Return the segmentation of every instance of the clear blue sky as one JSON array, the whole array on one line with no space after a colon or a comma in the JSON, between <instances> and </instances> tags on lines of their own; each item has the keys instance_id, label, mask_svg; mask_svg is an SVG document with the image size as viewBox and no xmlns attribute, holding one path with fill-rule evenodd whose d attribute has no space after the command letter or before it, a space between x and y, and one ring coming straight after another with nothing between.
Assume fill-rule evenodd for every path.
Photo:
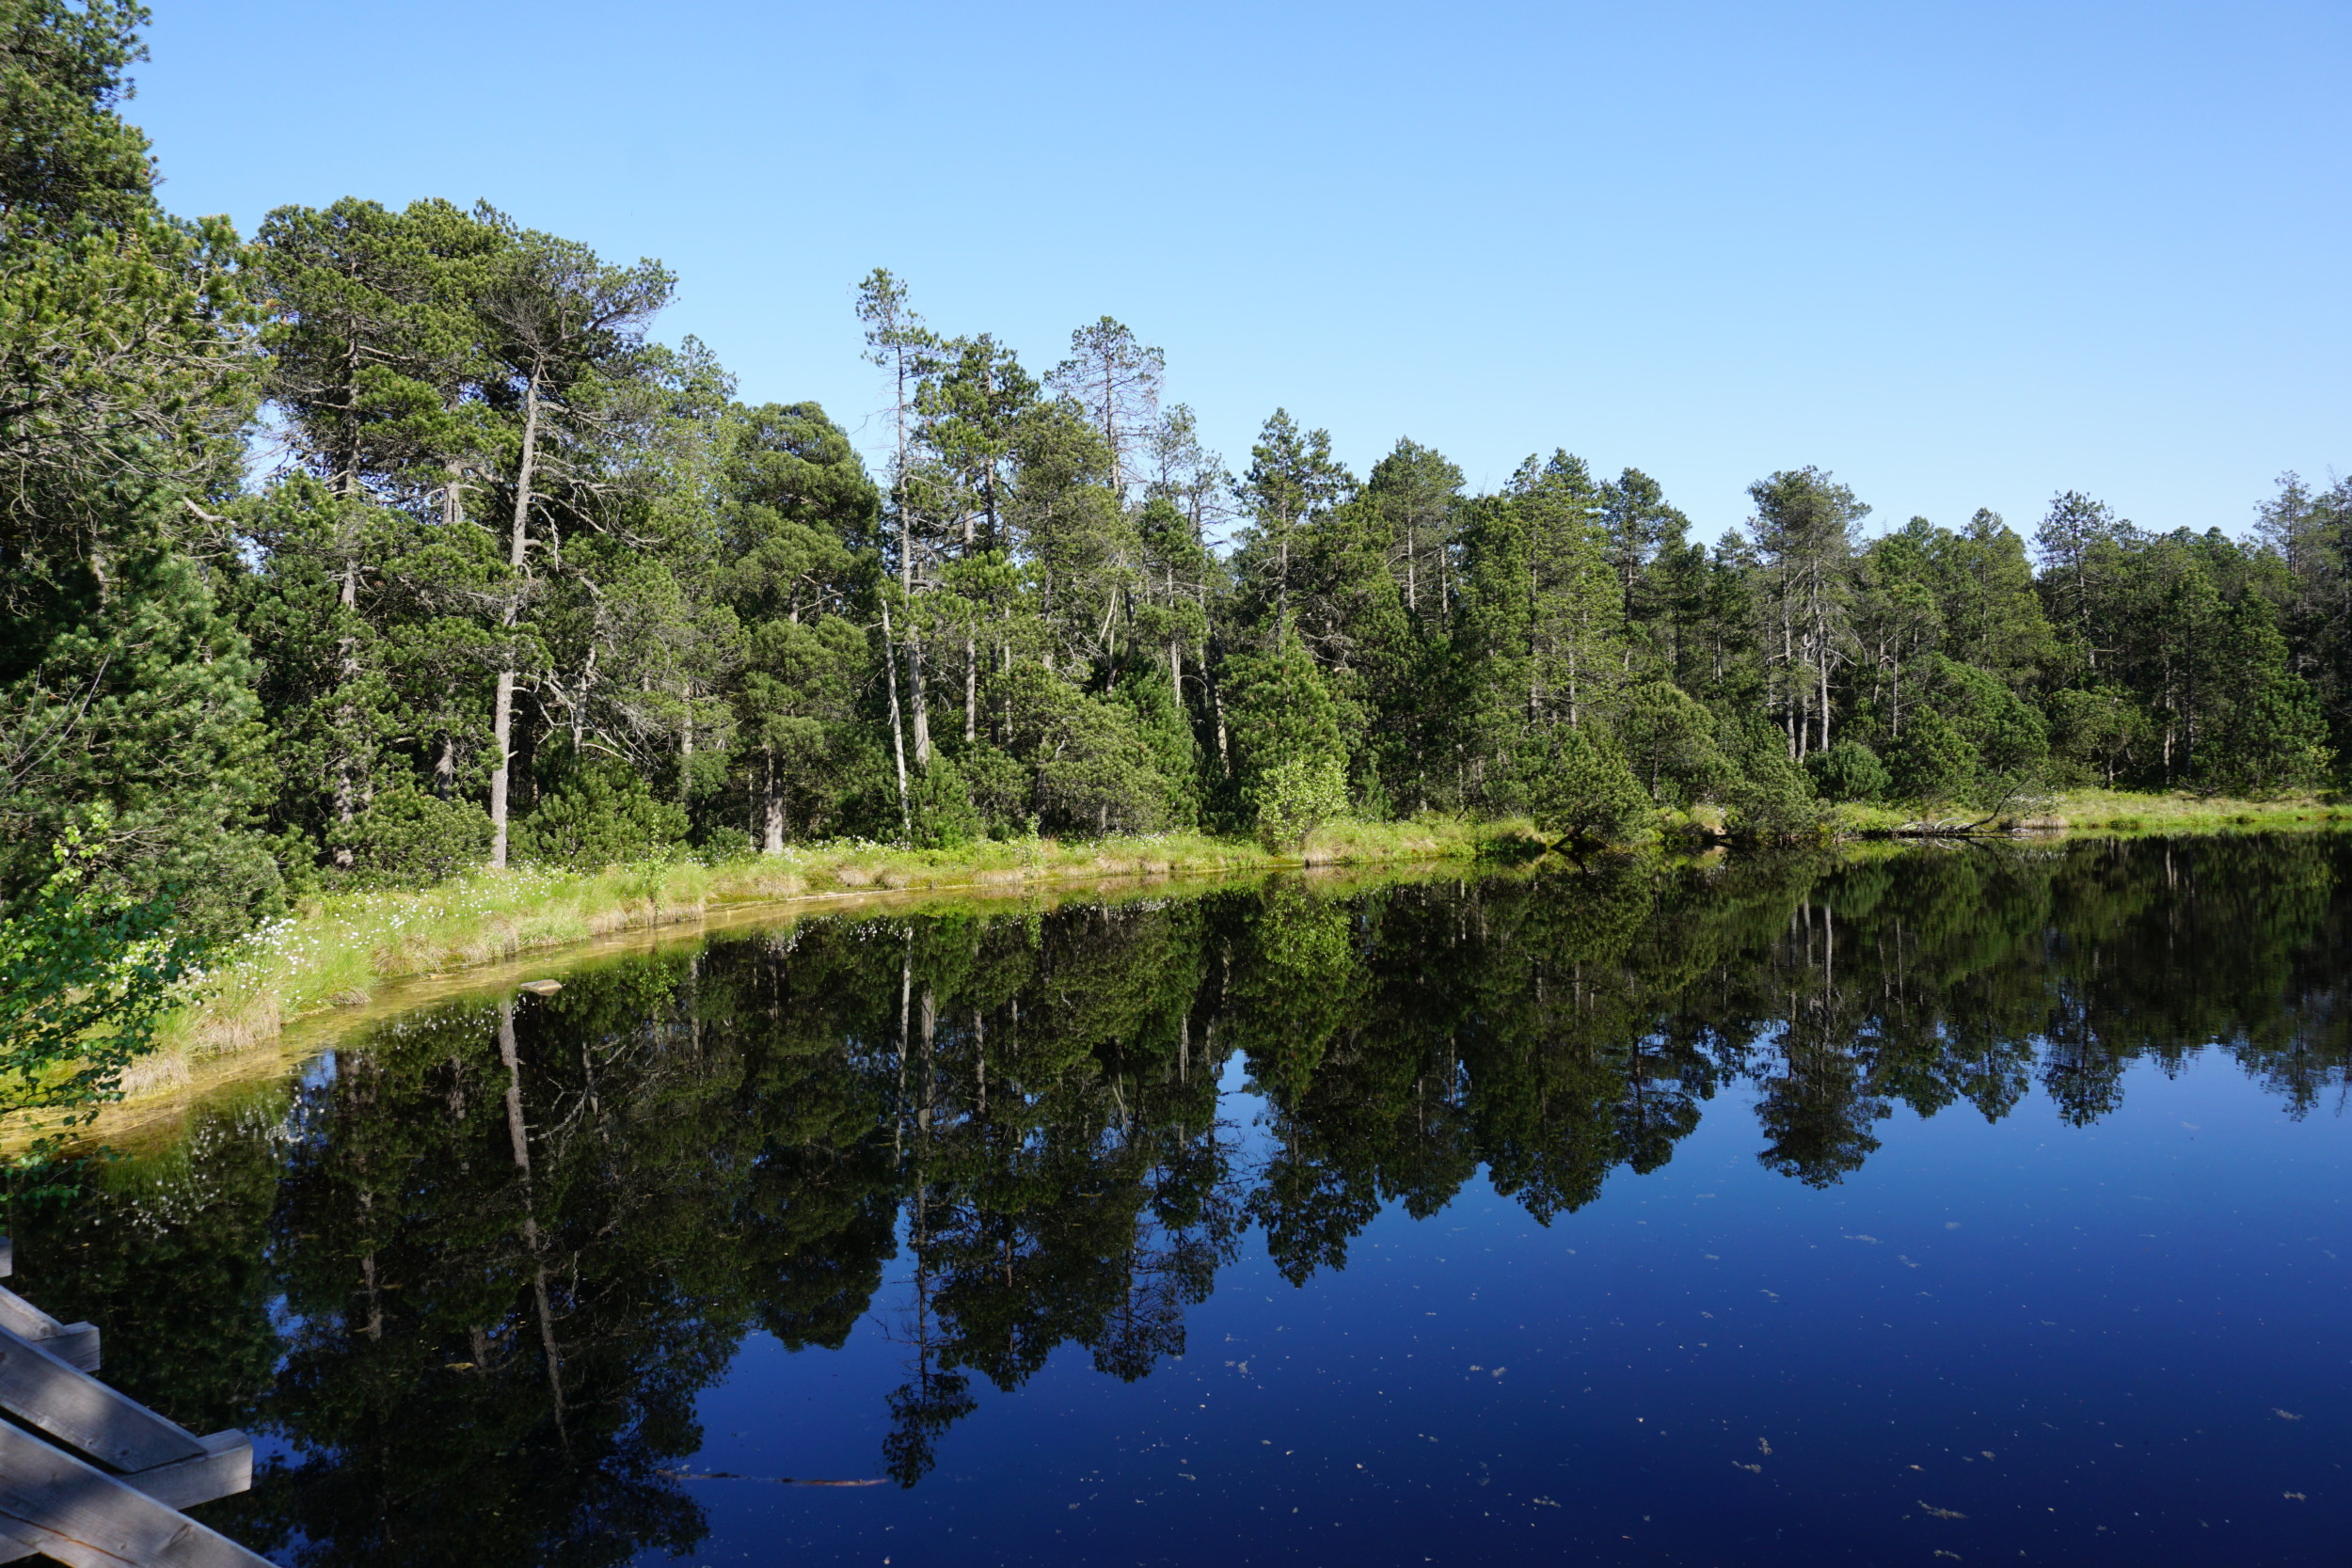
<instances>
[{"instance_id":1,"label":"clear blue sky","mask_svg":"<svg viewBox=\"0 0 2352 1568\"><path fill-rule=\"evenodd\" d=\"M683 277L661 334L707 340L754 401L816 398L853 427L882 396L859 356L853 283L877 263L900 273L935 327L997 333L1041 371L1060 357L1072 326L1109 312L1168 353L1170 384L1234 467L1275 405L1325 427L1359 474L1401 435L1437 446L1490 486L1530 451L1565 445L1602 470L1646 468L1709 538L1745 516L1745 483L1783 466L1831 468L1893 526L1915 512L1952 525L1988 505L2027 531L2056 489L2090 491L2145 526L2243 529L2279 470L2352 467L2351 7L2335 4L1863 4L1308 6L624 4L580 0L156 0L134 117L154 138L175 211L229 214L246 232L275 204L475 197L621 259L658 255Z\"/></svg>"}]
</instances>

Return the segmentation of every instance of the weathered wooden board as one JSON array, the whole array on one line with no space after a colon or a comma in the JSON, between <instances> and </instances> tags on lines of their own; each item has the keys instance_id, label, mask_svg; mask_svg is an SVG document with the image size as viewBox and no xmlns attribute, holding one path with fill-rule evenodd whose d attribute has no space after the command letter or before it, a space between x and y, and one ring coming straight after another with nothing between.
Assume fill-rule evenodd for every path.
<instances>
[{"instance_id":1,"label":"weathered wooden board","mask_svg":"<svg viewBox=\"0 0 2352 1568\"><path fill-rule=\"evenodd\" d=\"M119 1470L138 1471L205 1456L206 1451L193 1433L86 1374L41 1345L0 1327L0 1406L25 1422Z\"/></svg>"},{"instance_id":2,"label":"weathered wooden board","mask_svg":"<svg viewBox=\"0 0 2352 1568\"><path fill-rule=\"evenodd\" d=\"M252 1444L244 1433L230 1429L198 1438L206 1452L200 1457L119 1477L126 1484L173 1509L183 1509L249 1490L252 1482Z\"/></svg>"},{"instance_id":3,"label":"weathered wooden board","mask_svg":"<svg viewBox=\"0 0 2352 1568\"><path fill-rule=\"evenodd\" d=\"M0 1288L0 1327L39 1344L84 1371L95 1371L100 1364L99 1329L91 1323L64 1324L6 1288Z\"/></svg>"},{"instance_id":4,"label":"weathered wooden board","mask_svg":"<svg viewBox=\"0 0 2352 1568\"><path fill-rule=\"evenodd\" d=\"M198 1439L208 1450L203 1458L177 1463L116 1479L170 1508L182 1510L250 1489L253 1454L249 1439L241 1432L229 1430ZM39 1550L0 1533L0 1564L41 1555Z\"/></svg>"},{"instance_id":5,"label":"weathered wooden board","mask_svg":"<svg viewBox=\"0 0 2352 1568\"><path fill-rule=\"evenodd\" d=\"M0 1536L76 1568L266 1568L266 1560L176 1512L173 1507L13 1426L0 1422Z\"/></svg>"}]
</instances>

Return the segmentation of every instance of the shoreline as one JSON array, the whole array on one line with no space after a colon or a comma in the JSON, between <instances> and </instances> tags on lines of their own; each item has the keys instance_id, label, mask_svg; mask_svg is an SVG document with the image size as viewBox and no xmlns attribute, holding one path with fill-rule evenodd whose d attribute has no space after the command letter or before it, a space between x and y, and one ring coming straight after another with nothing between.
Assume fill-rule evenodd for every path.
<instances>
[{"instance_id":1,"label":"shoreline","mask_svg":"<svg viewBox=\"0 0 2352 1568\"><path fill-rule=\"evenodd\" d=\"M282 1074L371 1021L452 996L509 985L543 972L745 927L786 925L813 914L968 901L990 905L1221 886L1239 877L1288 873L1340 879L1352 871L1477 862L1490 847L1524 835L1524 824L1441 821L1338 825L1316 833L1299 855L1272 855L1252 842L1183 834L1063 844L1052 840L984 842L955 850L907 850L869 844L818 846L710 866L692 862L581 873L526 867L482 873L419 891L328 895L244 938L207 971L208 990L164 1022L155 1050L124 1071L122 1099L102 1109L94 1138L171 1115L181 1102L242 1081ZM49 1120L19 1117L0 1136L17 1142Z\"/></svg>"},{"instance_id":2,"label":"shoreline","mask_svg":"<svg viewBox=\"0 0 2352 1568\"><path fill-rule=\"evenodd\" d=\"M810 847L710 866L692 862L576 874L528 867L482 873L421 891L328 895L246 938L212 971L213 990L166 1021L155 1051L125 1071L122 1099L105 1107L89 1132L100 1138L177 1119L189 1103L235 1085L280 1077L375 1020L448 998L512 986L532 975L733 929L844 911L1150 894L1286 872L1339 880L1349 871L1488 861L1496 847L1534 838L1525 822L1427 819L1393 824L1340 824L1317 832L1299 855L1272 855L1252 842L1187 834L1061 844L1052 840L986 841L953 850L908 850L861 842ZM2352 828L2352 810L2309 795L2266 801L2077 790L1989 820L1971 837L2122 837ZM1963 835L1902 832L1920 818L1884 807L1836 806L1830 823L1834 842L1899 846ZM0 1135L15 1143L44 1123L23 1117ZM1661 833L1670 838L1694 819L1661 813Z\"/></svg>"}]
</instances>

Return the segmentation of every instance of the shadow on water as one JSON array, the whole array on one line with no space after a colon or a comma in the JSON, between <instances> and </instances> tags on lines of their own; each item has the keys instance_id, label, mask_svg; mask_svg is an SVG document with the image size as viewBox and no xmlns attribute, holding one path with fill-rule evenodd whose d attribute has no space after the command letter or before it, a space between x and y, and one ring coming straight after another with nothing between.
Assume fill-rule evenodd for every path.
<instances>
[{"instance_id":1,"label":"shadow on water","mask_svg":"<svg viewBox=\"0 0 2352 1568\"><path fill-rule=\"evenodd\" d=\"M389 1022L282 1096L212 1108L173 1154L101 1168L86 1203L20 1220L18 1252L51 1311L103 1324L110 1378L199 1431L241 1423L279 1449L253 1492L206 1510L209 1520L297 1563L618 1563L645 1549L691 1550L706 1525L679 1473L701 1444L695 1403L755 1329L792 1348L842 1346L867 1313L884 1313L905 1358L875 1471L914 1486L985 1391L1019 1388L1058 1346L1084 1346L1101 1374L1134 1381L1184 1348L1184 1317L1249 1244L1295 1283L1346 1266L1350 1243L1386 1206L1434 1216L1481 1177L1543 1223L1592 1202L1612 1171L1659 1168L1729 1086L1757 1117L1757 1160L1797 1182L1832 1186L1868 1162L1895 1108L2095 1121L2117 1109L2126 1067L2223 1052L2297 1116L2344 1094L2351 1018L2343 996L2352 840L2246 838L1954 849L1398 886L1340 898L1286 887L1028 915L847 918L613 965L547 997L450 1005ZM1238 1067L1264 1104L1255 1126L1220 1119L1220 1085Z\"/></svg>"}]
</instances>

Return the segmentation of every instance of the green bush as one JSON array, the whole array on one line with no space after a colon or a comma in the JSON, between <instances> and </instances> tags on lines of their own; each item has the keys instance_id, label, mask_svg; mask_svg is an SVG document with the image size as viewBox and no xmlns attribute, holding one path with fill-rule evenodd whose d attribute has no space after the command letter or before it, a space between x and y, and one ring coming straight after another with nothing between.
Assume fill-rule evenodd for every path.
<instances>
[{"instance_id":1,"label":"green bush","mask_svg":"<svg viewBox=\"0 0 2352 1568\"><path fill-rule=\"evenodd\" d=\"M747 831L733 825L718 825L706 830L695 847L696 858L707 865L718 865L751 858L758 847Z\"/></svg>"},{"instance_id":2,"label":"green bush","mask_svg":"<svg viewBox=\"0 0 2352 1568\"><path fill-rule=\"evenodd\" d=\"M1327 757L1282 761L1263 771L1253 791L1257 839L1271 853L1295 852L1318 827L1346 815L1348 802L1343 771L1337 759Z\"/></svg>"},{"instance_id":3,"label":"green bush","mask_svg":"<svg viewBox=\"0 0 2352 1568\"><path fill-rule=\"evenodd\" d=\"M350 853L349 879L363 885L424 887L480 867L486 857L493 829L485 812L469 800L443 800L407 786L379 797L349 825L329 830L326 840L330 850L346 850Z\"/></svg>"},{"instance_id":4,"label":"green bush","mask_svg":"<svg viewBox=\"0 0 2352 1568\"><path fill-rule=\"evenodd\" d=\"M614 864L682 858L690 827L687 814L678 806L654 799L642 777L601 767L576 776L516 825L510 855L515 860L590 870Z\"/></svg>"},{"instance_id":5,"label":"green bush","mask_svg":"<svg viewBox=\"0 0 2352 1568\"><path fill-rule=\"evenodd\" d=\"M1616 723L1629 767L1660 805L1684 805L1718 794L1736 781L1739 772L1718 745L1716 718L1674 684L1661 680L1645 683L1630 691Z\"/></svg>"},{"instance_id":6,"label":"green bush","mask_svg":"<svg viewBox=\"0 0 2352 1568\"><path fill-rule=\"evenodd\" d=\"M1857 741L1845 739L1807 757L1805 767L1820 798L1836 801L1870 803L1883 800L1892 785L1892 775L1875 752Z\"/></svg>"},{"instance_id":7,"label":"green bush","mask_svg":"<svg viewBox=\"0 0 2352 1568\"><path fill-rule=\"evenodd\" d=\"M954 848L970 843L981 835L983 824L968 792L962 772L951 759L936 753L930 763L909 779L909 803L914 845L926 848Z\"/></svg>"},{"instance_id":8,"label":"green bush","mask_svg":"<svg viewBox=\"0 0 2352 1568\"><path fill-rule=\"evenodd\" d=\"M1931 708L1921 706L1911 711L1901 734L1888 750L1893 793L1899 799L1925 806L1940 805L1964 798L1976 782L1980 761L1978 752L1948 721Z\"/></svg>"},{"instance_id":9,"label":"green bush","mask_svg":"<svg viewBox=\"0 0 2352 1568\"><path fill-rule=\"evenodd\" d=\"M1651 799L1606 731L1563 726L1554 729L1524 764L1520 794L1539 832L1560 840L1609 844L1623 843L1635 836L1647 820Z\"/></svg>"}]
</instances>

